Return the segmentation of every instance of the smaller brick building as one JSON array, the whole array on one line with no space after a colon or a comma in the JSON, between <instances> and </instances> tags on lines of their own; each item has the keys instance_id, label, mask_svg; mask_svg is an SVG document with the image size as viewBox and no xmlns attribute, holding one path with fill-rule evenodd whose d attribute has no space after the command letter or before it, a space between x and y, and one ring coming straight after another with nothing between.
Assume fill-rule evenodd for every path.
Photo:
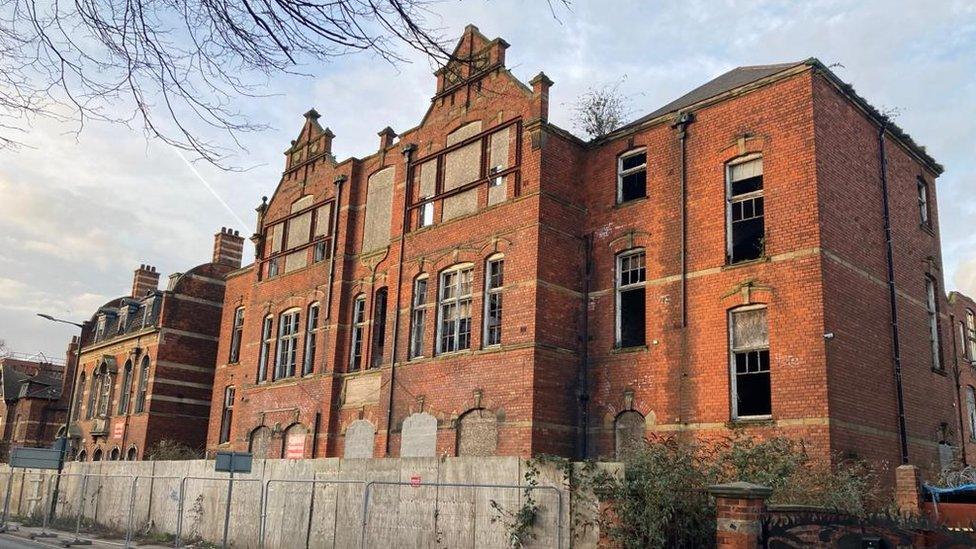
<instances>
[{"instance_id":1,"label":"smaller brick building","mask_svg":"<svg viewBox=\"0 0 976 549\"><path fill-rule=\"evenodd\" d=\"M73 338L68 347L65 360L51 359L41 356L11 355L0 357L0 393L2 393L3 407L0 413L0 457L5 459L11 447L17 446L36 447L50 446L63 426L68 405L68 398L63 386L66 372L73 373L77 338Z\"/></svg>"},{"instance_id":2,"label":"smaller brick building","mask_svg":"<svg viewBox=\"0 0 976 549\"><path fill-rule=\"evenodd\" d=\"M948 361L954 372L956 381L956 407L958 411L958 424L947 427L953 431L958 430L961 443L956 459L965 464L976 463L976 300L958 292L951 292L948 297L948 313L951 325L952 336L947 347L951 357Z\"/></svg>"},{"instance_id":3,"label":"smaller brick building","mask_svg":"<svg viewBox=\"0 0 976 549\"><path fill-rule=\"evenodd\" d=\"M75 382L70 434L77 460L138 460L160 440L173 440L201 450L206 438L216 350L224 292L224 276L240 266L243 240L237 232L225 228L215 235L213 260L181 273L171 273L166 290L158 290L159 274L153 266L143 265L135 270L131 293L109 301L94 313L83 331L80 367Z\"/></svg>"}]
</instances>

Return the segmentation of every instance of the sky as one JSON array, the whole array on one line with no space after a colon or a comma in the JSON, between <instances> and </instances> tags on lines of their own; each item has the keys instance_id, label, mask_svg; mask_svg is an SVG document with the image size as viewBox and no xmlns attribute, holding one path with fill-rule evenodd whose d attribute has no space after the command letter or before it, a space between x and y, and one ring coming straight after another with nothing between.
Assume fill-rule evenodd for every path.
<instances>
[{"instance_id":1,"label":"sky","mask_svg":"<svg viewBox=\"0 0 976 549\"><path fill-rule=\"evenodd\" d=\"M90 122L79 135L75 123L35 119L19 150L0 150L0 337L12 351L61 356L74 329L35 317L39 311L75 321L87 320L101 304L130 291L133 270L144 262L158 267L164 285L169 274L209 261L214 234L224 225L248 235L254 232L255 207L273 192L284 165L283 152L302 127L302 114L314 106L322 115L320 122L337 134L332 149L339 159L375 152L378 132L387 125L398 131L416 126L427 108L435 83L429 61L405 51L410 61L393 65L368 54L345 55L332 63L299 67L305 75L274 79L264 87L265 97L241 99L234 105L254 121L268 124L271 129L241 136L244 149L232 160L245 171L223 171L145 136L139 128ZM508 42L507 65L524 82L542 70L555 82L550 95L550 120L572 131L571 104L591 86L621 81L620 91L631 98L635 119L735 66L789 62L816 56L878 108L899 112L895 121L947 168L937 185L946 287L976 296L976 232L968 227L976 218L976 5L963 0L924 2L893 0L795 2L787 1L573 1L568 8L523 0L454 0L434 5L432 23L455 37L471 22L490 38L500 36Z\"/></svg>"}]
</instances>

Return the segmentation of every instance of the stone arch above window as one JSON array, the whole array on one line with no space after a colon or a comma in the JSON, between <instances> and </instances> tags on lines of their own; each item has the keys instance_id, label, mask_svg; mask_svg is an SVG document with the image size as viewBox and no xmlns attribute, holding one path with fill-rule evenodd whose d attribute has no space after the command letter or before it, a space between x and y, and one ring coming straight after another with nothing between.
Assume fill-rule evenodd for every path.
<instances>
[{"instance_id":1,"label":"stone arch above window","mask_svg":"<svg viewBox=\"0 0 976 549\"><path fill-rule=\"evenodd\" d=\"M121 457L121 451L119 447L115 447L111 450L109 459L112 461L119 461Z\"/></svg>"},{"instance_id":2,"label":"stone arch above window","mask_svg":"<svg viewBox=\"0 0 976 549\"><path fill-rule=\"evenodd\" d=\"M252 430L249 436L249 450L256 459L268 458L271 450L271 446L272 433L270 428L262 425Z\"/></svg>"},{"instance_id":3,"label":"stone arch above window","mask_svg":"<svg viewBox=\"0 0 976 549\"><path fill-rule=\"evenodd\" d=\"M436 457L437 424L437 419L429 413L422 412L410 414L403 422L401 434L400 457Z\"/></svg>"},{"instance_id":4,"label":"stone arch above window","mask_svg":"<svg viewBox=\"0 0 976 549\"><path fill-rule=\"evenodd\" d=\"M620 413L616 418L614 422L614 433L615 455L616 459L622 459L632 454L641 447L644 442L645 437L646 425L645 417L637 411L631 410L627 410Z\"/></svg>"},{"instance_id":5,"label":"stone arch above window","mask_svg":"<svg viewBox=\"0 0 976 549\"><path fill-rule=\"evenodd\" d=\"M498 435L497 418L493 412L483 408L477 408L466 413L459 418L457 424L457 456L493 456L497 454Z\"/></svg>"},{"instance_id":6,"label":"stone arch above window","mask_svg":"<svg viewBox=\"0 0 976 549\"><path fill-rule=\"evenodd\" d=\"M344 449L343 458L350 459L370 458L374 457L374 448L375 428L372 423L366 420L356 420L347 427L344 439Z\"/></svg>"}]
</instances>

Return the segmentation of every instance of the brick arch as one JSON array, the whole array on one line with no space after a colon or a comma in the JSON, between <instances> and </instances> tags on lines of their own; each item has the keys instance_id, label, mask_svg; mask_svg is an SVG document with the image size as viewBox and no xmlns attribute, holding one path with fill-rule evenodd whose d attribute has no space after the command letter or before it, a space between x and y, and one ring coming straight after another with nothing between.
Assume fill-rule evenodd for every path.
<instances>
[{"instance_id":1,"label":"brick arch","mask_svg":"<svg viewBox=\"0 0 976 549\"><path fill-rule=\"evenodd\" d=\"M615 255L628 250L639 248L649 249L651 246L651 237L650 233L633 229L619 233L608 243L609 250Z\"/></svg>"},{"instance_id":2,"label":"brick arch","mask_svg":"<svg viewBox=\"0 0 976 549\"><path fill-rule=\"evenodd\" d=\"M444 253L436 258L431 259L429 265L430 272L435 272L439 274L440 272L458 264L467 263L478 264L481 260L481 256L478 249L471 248L456 248Z\"/></svg>"},{"instance_id":3,"label":"brick arch","mask_svg":"<svg viewBox=\"0 0 976 549\"><path fill-rule=\"evenodd\" d=\"M507 255L510 248L514 246L514 243L506 238L500 237L495 237L488 240L480 249L480 254L485 258L498 253L505 254Z\"/></svg>"}]
</instances>

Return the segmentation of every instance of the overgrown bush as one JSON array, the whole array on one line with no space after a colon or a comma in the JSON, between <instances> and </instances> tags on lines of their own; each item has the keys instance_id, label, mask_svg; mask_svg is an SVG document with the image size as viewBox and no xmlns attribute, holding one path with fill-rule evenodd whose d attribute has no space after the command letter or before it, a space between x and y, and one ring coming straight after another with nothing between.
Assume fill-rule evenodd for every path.
<instances>
[{"instance_id":1,"label":"overgrown bush","mask_svg":"<svg viewBox=\"0 0 976 549\"><path fill-rule=\"evenodd\" d=\"M705 547L714 545L715 523L714 503L705 490L709 485L737 481L747 481L773 488L770 504L792 504L818 506L862 516L886 506L878 472L863 461L837 458L831 460L811 458L802 443L786 438L757 439L745 436L736 436L706 443L688 441L672 436L658 436L637 447L625 457L625 471L622 479L604 475L589 479L591 489L610 504L610 517L603 517L601 526L611 540L625 548L668 547Z\"/></svg>"},{"instance_id":2,"label":"overgrown bush","mask_svg":"<svg viewBox=\"0 0 976 549\"><path fill-rule=\"evenodd\" d=\"M148 459L156 461L171 461L186 460L203 459L204 455L202 450L196 449L177 441L167 439L163 439L151 446L148 452Z\"/></svg>"}]
</instances>

